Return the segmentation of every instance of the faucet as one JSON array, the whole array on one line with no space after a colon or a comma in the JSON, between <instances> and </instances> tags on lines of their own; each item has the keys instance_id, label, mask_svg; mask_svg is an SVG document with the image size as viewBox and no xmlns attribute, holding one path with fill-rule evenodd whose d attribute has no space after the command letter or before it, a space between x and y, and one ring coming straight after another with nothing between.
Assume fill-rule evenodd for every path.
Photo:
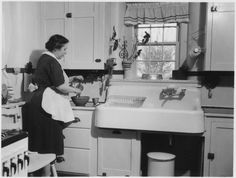
<instances>
[{"instance_id":1,"label":"faucet","mask_svg":"<svg viewBox=\"0 0 236 178\"><path fill-rule=\"evenodd\" d=\"M179 99L179 100L183 98L185 95L186 89L181 89L181 90L178 94L177 92L177 88L172 87L168 87L164 89L162 89L162 90L159 97L161 99Z\"/></svg>"}]
</instances>

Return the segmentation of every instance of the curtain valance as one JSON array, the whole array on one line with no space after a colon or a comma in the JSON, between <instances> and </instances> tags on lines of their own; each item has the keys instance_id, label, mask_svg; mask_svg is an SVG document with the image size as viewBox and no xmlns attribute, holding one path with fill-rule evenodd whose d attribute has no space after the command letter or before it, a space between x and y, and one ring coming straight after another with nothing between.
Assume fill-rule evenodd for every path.
<instances>
[{"instance_id":1,"label":"curtain valance","mask_svg":"<svg viewBox=\"0 0 236 178\"><path fill-rule=\"evenodd\" d=\"M181 23L185 23L189 22L189 12L188 3L162 2L158 2L160 3L127 3L127 9L125 14L124 21L125 25L136 25L140 24L161 23L177 23L175 22Z\"/></svg>"}]
</instances>

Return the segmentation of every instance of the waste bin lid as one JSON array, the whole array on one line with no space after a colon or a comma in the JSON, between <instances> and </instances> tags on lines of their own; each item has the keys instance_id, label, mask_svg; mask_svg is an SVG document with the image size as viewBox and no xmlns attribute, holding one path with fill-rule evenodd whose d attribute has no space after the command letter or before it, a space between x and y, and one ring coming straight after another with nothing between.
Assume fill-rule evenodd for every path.
<instances>
[{"instance_id":1,"label":"waste bin lid","mask_svg":"<svg viewBox=\"0 0 236 178\"><path fill-rule=\"evenodd\" d=\"M176 156L173 154L162 152L149 152L147 155L148 157L159 161L169 161L175 159Z\"/></svg>"}]
</instances>

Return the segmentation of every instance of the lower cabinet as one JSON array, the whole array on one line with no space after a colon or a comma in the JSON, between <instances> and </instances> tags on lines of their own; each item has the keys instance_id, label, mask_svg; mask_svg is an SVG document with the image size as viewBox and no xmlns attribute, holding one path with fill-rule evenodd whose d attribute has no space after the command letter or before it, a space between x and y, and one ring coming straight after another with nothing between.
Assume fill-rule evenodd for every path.
<instances>
[{"instance_id":1,"label":"lower cabinet","mask_svg":"<svg viewBox=\"0 0 236 178\"><path fill-rule=\"evenodd\" d=\"M136 131L130 131L106 129L99 129L98 138L98 175L103 176L140 176L140 162L141 146L140 137Z\"/></svg>"},{"instance_id":2,"label":"lower cabinet","mask_svg":"<svg viewBox=\"0 0 236 178\"><path fill-rule=\"evenodd\" d=\"M56 165L56 170L65 175L82 175L97 176L97 142L96 129L94 126L94 115L93 117L94 112L90 110L74 110L74 115L80 119L80 122L71 124L68 128L64 129L63 133L65 137L64 144L64 155L65 161Z\"/></svg>"},{"instance_id":3,"label":"lower cabinet","mask_svg":"<svg viewBox=\"0 0 236 178\"><path fill-rule=\"evenodd\" d=\"M57 170L69 173L84 174L89 174L89 166L90 160L89 162L90 154L90 150L81 149L71 148L65 148L64 153L64 155L65 161L57 165Z\"/></svg>"},{"instance_id":4,"label":"lower cabinet","mask_svg":"<svg viewBox=\"0 0 236 178\"><path fill-rule=\"evenodd\" d=\"M233 131L233 118L231 117L222 117L206 116L205 121L206 130L205 137L205 142L204 163L204 176L214 176L218 177L223 176L233 176Z\"/></svg>"}]
</instances>

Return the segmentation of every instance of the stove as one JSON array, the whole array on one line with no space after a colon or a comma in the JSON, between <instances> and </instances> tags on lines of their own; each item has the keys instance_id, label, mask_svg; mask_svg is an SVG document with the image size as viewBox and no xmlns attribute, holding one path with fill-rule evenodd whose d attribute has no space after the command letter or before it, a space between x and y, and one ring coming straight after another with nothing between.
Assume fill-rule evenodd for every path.
<instances>
[{"instance_id":1,"label":"stove","mask_svg":"<svg viewBox=\"0 0 236 178\"><path fill-rule=\"evenodd\" d=\"M7 176L15 177L22 176L26 177L27 175L27 168L29 163L28 150L28 137L27 132L21 131L23 130L11 129L3 129L1 135L1 144L2 142L1 149L2 172L2 176Z\"/></svg>"},{"instance_id":2,"label":"stove","mask_svg":"<svg viewBox=\"0 0 236 178\"><path fill-rule=\"evenodd\" d=\"M9 130L7 129L3 129L1 135L1 144L2 144L1 146L2 148L17 141L25 138L29 136L28 135L27 132L20 130L13 129Z\"/></svg>"}]
</instances>

